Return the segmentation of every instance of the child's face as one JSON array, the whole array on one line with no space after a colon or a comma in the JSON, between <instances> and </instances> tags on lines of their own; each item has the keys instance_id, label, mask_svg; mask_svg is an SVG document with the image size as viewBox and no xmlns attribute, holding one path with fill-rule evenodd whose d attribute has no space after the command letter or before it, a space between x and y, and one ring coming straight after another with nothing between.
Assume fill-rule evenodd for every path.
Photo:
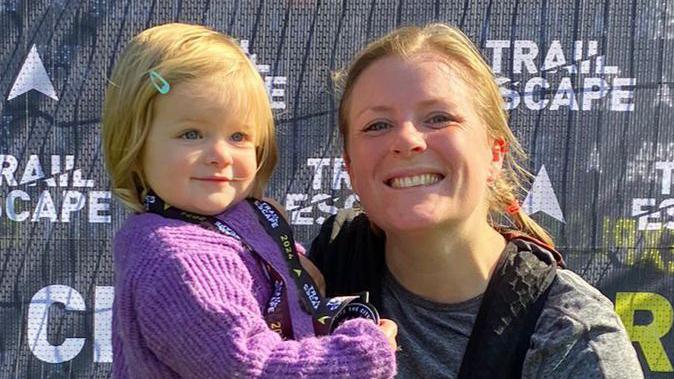
<instances>
[{"instance_id":1,"label":"child's face","mask_svg":"<svg viewBox=\"0 0 674 379\"><path fill-rule=\"evenodd\" d=\"M206 215L216 215L231 205L246 198L252 189L257 167L255 145L255 126L245 124L245 110L232 108L224 81L211 79L196 79L170 87L170 93L157 96L153 110L153 119L142 155L142 167L148 186L162 199L173 206L191 212Z\"/></svg>"}]
</instances>

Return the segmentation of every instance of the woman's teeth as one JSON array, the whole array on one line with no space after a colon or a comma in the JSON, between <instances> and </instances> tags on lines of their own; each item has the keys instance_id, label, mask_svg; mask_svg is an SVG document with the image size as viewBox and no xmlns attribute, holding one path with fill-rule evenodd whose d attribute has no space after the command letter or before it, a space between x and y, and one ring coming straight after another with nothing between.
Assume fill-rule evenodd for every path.
<instances>
[{"instance_id":1,"label":"woman's teeth","mask_svg":"<svg viewBox=\"0 0 674 379\"><path fill-rule=\"evenodd\" d=\"M405 188L419 186L431 185L436 183L442 180L442 176L435 174L425 174L421 175L407 177L395 178L390 180L390 186L394 188Z\"/></svg>"}]
</instances>

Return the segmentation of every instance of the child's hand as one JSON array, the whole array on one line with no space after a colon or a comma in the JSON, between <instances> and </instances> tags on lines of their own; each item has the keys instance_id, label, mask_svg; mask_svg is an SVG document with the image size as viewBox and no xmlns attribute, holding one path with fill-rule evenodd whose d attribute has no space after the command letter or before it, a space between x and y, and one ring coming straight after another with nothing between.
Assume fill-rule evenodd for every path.
<instances>
[{"instance_id":1,"label":"child's hand","mask_svg":"<svg viewBox=\"0 0 674 379\"><path fill-rule=\"evenodd\" d=\"M313 279L316 284L321 295L325 298L325 290L326 286L324 278L322 274L310 260L301 254L298 254L300 261L302 266Z\"/></svg>"},{"instance_id":2,"label":"child's hand","mask_svg":"<svg viewBox=\"0 0 674 379\"><path fill-rule=\"evenodd\" d=\"M397 345L396 338L398 330L397 324L393 321L389 319L380 319L379 326L380 330L384 333L388 340L388 343L395 352L397 349Z\"/></svg>"}]
</instances>

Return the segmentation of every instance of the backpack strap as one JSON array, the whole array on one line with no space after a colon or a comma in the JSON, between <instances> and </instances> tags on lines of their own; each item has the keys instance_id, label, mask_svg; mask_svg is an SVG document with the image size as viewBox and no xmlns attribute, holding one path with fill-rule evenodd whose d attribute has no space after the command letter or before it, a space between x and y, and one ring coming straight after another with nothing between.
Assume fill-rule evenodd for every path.
<instances>
[{"instance_id":1,"label":"backpack strap","mask_svg":"<svg viewBox=\"0 0 674 379\"><path fill-rule=\"evenodd\" d=\"M459 372L458 378L488 378L521 377L522 366L535 326L545 304L552 284L556 279L556 267L564 267L562 256L554 249L535 239L520 232L499 230L508 241L506 249L499 260L485 292ZM366 290L370 292L372 303L381 309L381 278L385 267L384 248L385 244L384 237L373 234L366 215L355 212L337 220L332 216L326 220L317 238L313 241L310 257L325 276L328 296L351 294Z\"/></svg>"},{"instance_id":2,"label":"backpack strap","mask_svg":"<svg viewBox=\"0 0 674 379\"><path fill-rule=\"evenodd\" d=\"M548 261L547 257L549 253L555 261L557 266L560 268L567 268L562 255L554 247L547 244L546 243L517 230L506 230L497 228L498 231L504 236L507 241L513 241L520 244L524 243L527 244L521 247L526 250L536 251L534 252L541 259L547 262Z\"/></svg>"},{"instance_id":3,"label":"backpack strap","mask_svg":"<svg viewBox=\"0 0 674 379\"><path fill-rule=\"evenodd\" d=\"M505 234L506 238L513 236L500 259L485 292L462 362L458 378L521 378L522 366L538 319L546 302L551 287L556 278L557 258L551 251L540 245L535 239Z\"/></svg>"}]
</instances>

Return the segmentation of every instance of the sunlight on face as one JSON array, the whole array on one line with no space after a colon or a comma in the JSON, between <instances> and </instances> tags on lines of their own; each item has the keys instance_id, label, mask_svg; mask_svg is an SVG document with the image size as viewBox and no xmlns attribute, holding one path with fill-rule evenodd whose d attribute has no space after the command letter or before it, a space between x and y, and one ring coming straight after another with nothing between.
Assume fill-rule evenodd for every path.
<instances>
[{"instance_id":1,"label":"sunlight on face","mask_svg":"<svg viewBox=\"0 0 674 379\"><path fill-rule=\"evenodd\" d=\"M353 186L370 218L385 231L417 230L438 227L446 223L460 223L471 219L486 220L487 178L490 174L492 158L485 125L479 116L471 98L472 90L441 57L434 53L422 53L407 59L391 56L377 60L364 71L354 85L348 112L347 160Z\"/></svg>"},{"instance_id":2,"label":"sunlight on face","mask_svg":"<svg viewBox=\"0 0 674 379\"><path fill-rule=\"evenodd\" d=\"M170 92L156 98L153 109L154 118L142 153L142 170L148 185L160 198L175 207L198 214L213 215L220 213L230 206L246 198L251 191L257 167L255 145L255 127L247 124L242 118L249 110L236 109L231 100L235 94L229 93L224 81L208 78L196 79L173 86Z\"/></svg>"}]
</instances>

